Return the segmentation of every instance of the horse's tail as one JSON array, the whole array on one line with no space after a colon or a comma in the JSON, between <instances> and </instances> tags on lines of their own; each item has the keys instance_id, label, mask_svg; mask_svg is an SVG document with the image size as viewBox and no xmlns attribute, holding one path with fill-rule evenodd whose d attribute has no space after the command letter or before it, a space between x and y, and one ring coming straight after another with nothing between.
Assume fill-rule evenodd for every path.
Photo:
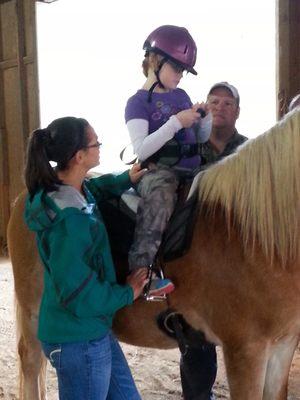
<instances>
[{"instance_id":1,"label":"horse's tail","mask_svg":"<svg viewBox=\"0 0 300 400\"><path fill-rule=\"evenodd\" d=\"M39 386L41 398L41 400L46 400L46 379L47 361L46 359L43 355L42 362L42 363L39 376Z\"/></svg>"},{"instance_id":2,"label":"horse's tail","mask_svg":"<svg viewBox=\"0 0 300 400\"><path fill-rule=\"evenodd\" d=\"M20 339L22 335L21 330L22 332L21 325L21 318L20 316L21 312L19 304L15 294L15 313L16 317L15 319L16 323L15 328L16 326L16 336L17 342L16 340L17 346L17 354L19 355L18 360L18 382L19 398L20 400L24 400L24 379L22 369L22 363L21 363L19 351L20 351Z\"/></svg>"}]
</instances>

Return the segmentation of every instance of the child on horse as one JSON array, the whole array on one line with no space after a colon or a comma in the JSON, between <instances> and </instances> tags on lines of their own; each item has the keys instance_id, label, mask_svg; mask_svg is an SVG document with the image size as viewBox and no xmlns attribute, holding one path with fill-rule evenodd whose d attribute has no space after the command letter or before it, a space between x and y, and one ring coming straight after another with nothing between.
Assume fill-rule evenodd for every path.
<instances>
[{"instance_id":1,"label":"child on horse","mask_svg":"<svg viewBox=\"0 0 300 400\"><path fill-rule=\"evenodd\" d=\"M140 162L147 166L148 170L137 185L137 191L141 197L138 209L134 239L129 255L129 266L131 270L138 268L146 268L152 265L161 242L163 233L176 204L179 181L184 177L194 175L201 162L201 158L199 154L200 143L208 140L211 129L211 115L206 113L206 105L197 103L193 105L189 97L185 91L177 87L185 71L197 74L194 68L196 61L197 47L187 28L170 25L165 25L157 28L149 35L144 44L145 56L143 63L143 72L147 79L142 88L128 100L125 112L125 118L134 150ZM149 295L160 295L170 293L175 287L169 279L161 279L156 275L152 280Z\"/></svg>"}]
</instances>

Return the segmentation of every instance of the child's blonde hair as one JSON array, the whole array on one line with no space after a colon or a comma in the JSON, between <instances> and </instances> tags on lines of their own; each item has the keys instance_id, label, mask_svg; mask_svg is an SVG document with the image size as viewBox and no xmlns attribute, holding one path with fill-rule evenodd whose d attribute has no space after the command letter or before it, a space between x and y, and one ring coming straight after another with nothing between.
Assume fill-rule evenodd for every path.
<instances>
[{"instance_id":1,"label":"child's blonde hair","mask_svg":"<svg viewBox=\"0 0 300 400\"><path fill-rule=\"evenodd\" d=\"M146 78L148 77L149 69L149 68L153 68L155 70L158 68L159 64L163 58L162 56L156 53L152 52L147 52L143 61L142 64L143 73Z\"/></svg>"}]
</instances>

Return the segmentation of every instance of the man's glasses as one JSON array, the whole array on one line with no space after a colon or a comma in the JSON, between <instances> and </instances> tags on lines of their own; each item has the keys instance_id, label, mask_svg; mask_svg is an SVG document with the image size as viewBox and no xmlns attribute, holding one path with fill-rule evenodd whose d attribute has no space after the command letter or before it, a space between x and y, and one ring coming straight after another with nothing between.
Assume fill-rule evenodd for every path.
<instances>
[{"instance_id":1,"label":"man's glasses","mask_svg":"<svg viewBox=\"0 0 300 400\"><path fill-rule=\"evenodd\" d=\"M89 145L88 145L83 148L98 148L102 146L102 143L97 141L96 143Z\"/></svg>"}]
</instances>

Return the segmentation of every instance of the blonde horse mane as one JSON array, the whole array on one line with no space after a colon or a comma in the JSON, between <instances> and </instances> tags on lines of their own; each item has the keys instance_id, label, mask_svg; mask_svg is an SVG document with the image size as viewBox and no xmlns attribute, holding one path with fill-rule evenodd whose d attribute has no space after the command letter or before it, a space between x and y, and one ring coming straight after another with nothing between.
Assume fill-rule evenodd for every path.
<instances>
[{"instance_id":1,"label":"blonde horse mane","mask_svg":"<svg viewBox=\"0 0 300 400\"><path fill-rule=\"evenodd\" d=\"M292 112L268 131L254 139L250 140L240 147L237 152L212 167L203 174L200 183L200 200L202 204L207 204L209 209L213 210L220 205L225 211L228 223L234 221L235 226L239 227L244 246L252 245L253 249L256 244L260 245L263 252L272 264L274 257L278 258L282 266L286 266L288 262L297 259L299 250L300 164L300 113L299 109Z\"/></svg>"}]
</instances>

